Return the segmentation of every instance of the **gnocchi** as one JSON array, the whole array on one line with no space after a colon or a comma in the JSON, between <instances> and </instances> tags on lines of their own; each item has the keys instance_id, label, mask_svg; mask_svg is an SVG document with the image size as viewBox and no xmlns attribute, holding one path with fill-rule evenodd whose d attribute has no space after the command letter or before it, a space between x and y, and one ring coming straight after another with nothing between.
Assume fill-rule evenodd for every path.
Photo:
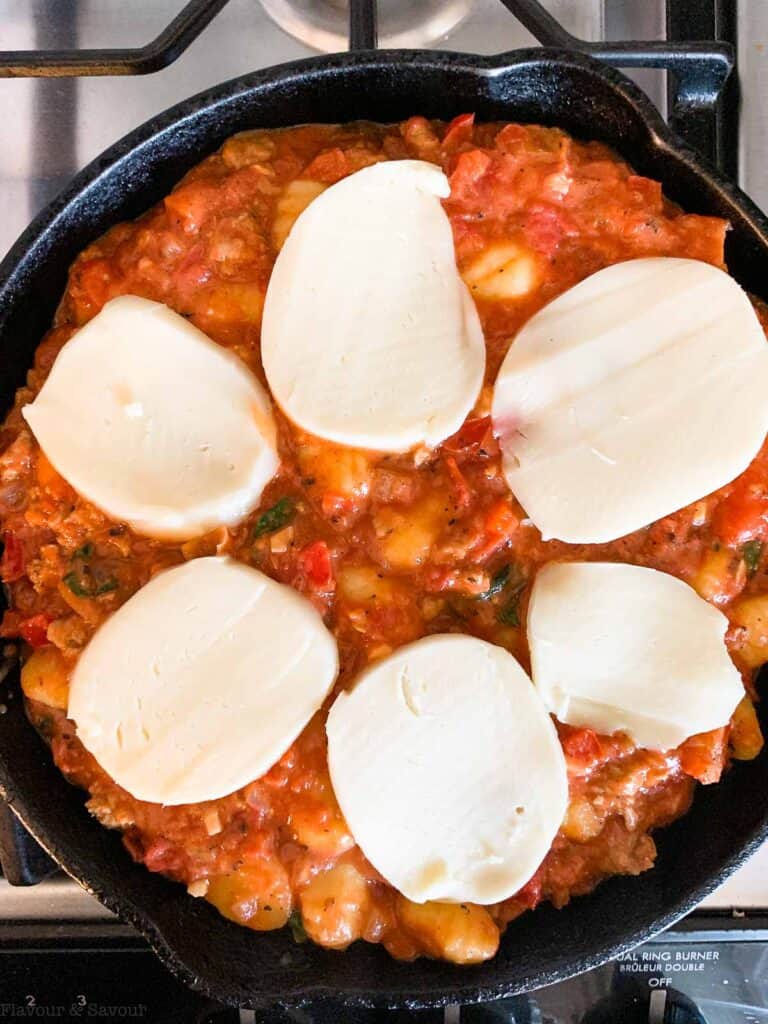
<instances>
[{"instance_id":1,"label":"gnocchi","mask_svg":"<svg viewBox=\"0 0 768 1024\"><path fill-rule=\"evenodd\" d=\"M405 929L414 935L431 956L441 958L459 964L476 964L495 956L499 942L499 929L485 908L471 904L452 904L433 902L416 904L399 895L396 903L398 919Z\"/></svg>"},{"instance_id":2,"label":"gnocchi","mask_svg":"<svg viewBox=\"0 0 768 1024\"><path fill-rule=\"evenodd\" d=\"M541 276L534 253L516 241L500 242L488 247L465 268L462 275L473 296L488 301L504 301L521 298L527 295L537 287Z\"/></svg>"},{"instance_id":3,"label":"gnocchi","mask_svg":"<svg viewBox=\"0 0 768 1024\"><path fill-rule=\"evenodd\" d=\"M414 569L424 564L443 527L450 516L451 505L447 497L432 493L404 511L390 505L378 510L374 517L374 527L377 539L375 545L380 560L385 566L399 570Z\"/></svg>"},{"instance_id":4,"label":"gnocchi","mask_svg":"<svg viewBox=\"0 0 768 1024\"><path fill-rule=\"evenodd\" d=\"M328 444L310 443L300 444L297 455L305 486L318 501L324 514L330 518L335 514L353 511L359 508L368 497L373 469L370 457L364 452Z\"/></svg>"},{"instance_id":5,"label":"gnocchi","mask_svg":"<svg viewBox=\"0 0 768 1024\"><path fill-rule=\"evenodd\" d=\"M236 872L211 878L205 898L215 906L223 916L239 924L257 931L273 930L286 924L292 908L291 888L288 874L277 859L250 865L243 865Z\"/></svg>"},{"instance_id":6,"label":"gnocchi","mask_svg":"<svg viewBox=\"0 0 768 1024\"><path fill-rule=\"evenodd\" d=\"M275 250L280 251L295 221L308 205L328 187L326 184L311 180L298 179L289 183L278 198L272 228L272 242Z\"/></svg>"},{"instance_id":7,"label":"gnocchi","mask_svg":"<svg viewBox=\"0 0 768 1024\"><path fill-rule=\"evenodd\" d=\"M21 669L21 683L23 692L28 699L37 701L51 707L65 710L68 704L69 684L69 674L66 661L57 647L49 646L34 651Z\"/></svg>"},{"instance_id":8,"label":"gnocchi","mask_svg":"<svg viewBox=\"0 0 768 1024\"><path fill-rule=\"evenodd\" d=\"M368 884L363 875L351 864L339 863L330 869L315 876L301 892L299 897L303 924L308 936L324 946L335 949L344 949L363 935L370 903Z\"/></svg>"},{"instance_id":9,"label":"gnocchi","mask_svg":"<svg viewBox=\"0 0 768 1024\"><path fill-rule=\"evenodd\" d=\"M757 668L768 660L768 596L761 595L742 599L736 602L731 611L731 619L734 624L743 628L744 635L738 650L741 660L750 668Z\"/></svg>"},{"instance_id":10,"label":"gnocchi","mask_svg":"<svg viewBox=\"0 0 768 1024\"><path fill-rule=\"evenodd\" d=\"M742 589L746 578L734 571L734 554L727 548L722 547L708 551L705 555L699 568L691 581L692 585L701 597L715 604L721 604L732 600Z\"/></svg>"}]
</instances>

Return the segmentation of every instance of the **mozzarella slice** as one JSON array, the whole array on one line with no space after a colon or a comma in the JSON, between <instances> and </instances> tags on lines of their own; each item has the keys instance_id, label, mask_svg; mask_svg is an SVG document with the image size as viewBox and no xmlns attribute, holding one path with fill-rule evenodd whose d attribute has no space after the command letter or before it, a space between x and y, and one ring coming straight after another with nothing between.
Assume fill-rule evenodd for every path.
<instances>
[{"instance_id":1,"label":"mozzarella slice","mask_svg":"<svg viewBox=\"0 0 768 1024\"><path fill-rule=\"evenodd\" d=\"M321 705L338 673L337 645L313 606L295 591L238 562L214 557L197 559L159 574L101 626L78 660L71 682L68 715L76 724L78 737L112 778L136 798L171 805L209 800L232 792L263 774L280 758Z\"/></svg>"},{"instance_id":2,"label":"mozzarella slice","mask_svg":"<svg viewBox=\"0 0 768 1024\"><path fill-rule=\"evenodd\" d=\"M392 161L365 168L327 189L299 215L276 261L266 295L262 328L262 357L267 379L276 401L293 421L309 432L335 442L385 451L404 451L421 444L434 446L457 430L476 401L483 380L485 357L483 334L474 304L457 271L450 223L439 201L450 193L447 179L437 166L419 161Z\"/></svg>"},{"instance_id":3,"label":"mozzarella slice","mask_svg":"<svg viewBox=\"0 0 768 1024\"><path fill-rule=\"evenodd\" d=\"M678 578L651 569L619 563L550 563L538 572L532 589L527 627L534 683L550 711L562 722L604 733L627 732L639 746L662 750L674 748L690 736L726 725L744 692L742 681L726 650L724 639L729 620Z\"/></svg>"},{"instance_id":4,"label":"mozzarella slice","mask_svg":"<svg viewBox=\"0 0 768 1024\"><path fill-rule=\"evenodd\" d=\"M516 336L497 377L491 415L501 443L506 481L544 537L576 543L605 543L662 518L724 485L742 472L758 452L768 431L768 344L748 297L730 276L706 263L686 259L654 258L627 261L596 273L545 307Z\"/></svg>"},{"instance_id":5,"label":"mozzarella slice","mask_svg":"<svg viewBox=\"0 0 768 1024\"><path fill-rule=\"evenodd\" d=\"M269 400L260 384L243 363L166 306L134 296L113 299L63 347L38 397L21 411L49 460L76 490L114 519L125 521L139 533L164 539L187 539L223 525L234 525L258 504L263 489L278 467L275 426Z\"/></svg>"},{"instance_id":6,"label":"mozzarella slice","mask_svg":"<svg viewBox=\"0 0 768 1024\"><path fill-rule=\"evenodd\" d=\"M367 858L391 884L416 903L431 900L491 904L514 894L531 878L549 849L565 814L568 788L563 754L552 722L525 672L511 655L502 648L465 635L434 635L406 646L365 670L352 691L339 694L327 720L329 767L336 796L349 827Z\"/></svg>"}]
</instances>

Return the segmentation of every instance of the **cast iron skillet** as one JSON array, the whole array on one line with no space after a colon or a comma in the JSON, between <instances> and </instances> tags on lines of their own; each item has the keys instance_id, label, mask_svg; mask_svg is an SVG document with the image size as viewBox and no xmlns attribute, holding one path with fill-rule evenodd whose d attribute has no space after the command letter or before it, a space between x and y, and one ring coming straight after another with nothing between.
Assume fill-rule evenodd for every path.
<instances>
[{"instance_id":1,"label":"cast iron skillet","mask_svg":"<svg viewBox=\"0 0 768 1024\"><path fill-rule=\"evenodd\" d=\"M618 955L688 912L768 836L768 756L731 768L721 785L699 788L691 813L658 836L659 855L655 869L636 878L613 878L559 912L546 905L512 923L493 962L466 969L431 961L395 963L381 948L358 942L343 954L294 943L288 931L256 934L224 920L209 904L132 862L116 833L105 830L84 811L82 794L64 781L24 717L16 677L0 686L7 713L0 715L0 791L31 832L69 874L145 935L165 963L189 984L223 1002L254 1008L319 1000L339 1000L358 1005L415 1007L493 999L558 981ZM0 268L0 397L4 411L10 406L64 289L68 266L80 250L114 224L147 210L189 169L233 133L251 127L278 127L312 121L397 120L416 114L446 118L470 110L480 118L557 124L580 138L608 141L642 173L663 182L667 194L689 211L728 217L733 227L726 244L729 267L744 287L768 300L768 223L744 195L719 177L672 137L648 101L626 78L582 55L538 48L487 58L429 51L357 53L303 61L249 75L192 98L135 130L83 171L22 236Z\"/></svg>"}]
</instances>

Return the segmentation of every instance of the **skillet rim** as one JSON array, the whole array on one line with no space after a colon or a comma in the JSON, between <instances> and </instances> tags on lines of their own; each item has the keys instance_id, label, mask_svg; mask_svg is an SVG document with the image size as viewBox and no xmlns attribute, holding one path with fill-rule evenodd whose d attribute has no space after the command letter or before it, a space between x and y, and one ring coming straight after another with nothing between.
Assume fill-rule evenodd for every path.
<instances>
[{"instance_id":1,"label":"skillet rim","mask_svg":"<svg viewBox=\"0 0 768 1024\"><path fill-rule=\"evenodd\" d=\"M588 72L606 83L624 106L640 117L647 132L649 149L674 160L707 184L740 213L768 255L768 220L737 186L728 181L672 133L644 93L622 74L595 59L575 51L535 47L486 57L441 50L387 50L359 51L306 59L263 69L214 86L176 104L129 132L87 165L55 199L33 219L0 264L0 340L6 329L9 309L28 286L25 277L72 204L83 203L125 163L128 167L140 160L143 147L158 143L166 134L178 131L201 114L210 114L261 87L295 84L302 88L307 74L321 84L323 75L354 68L358 71L395 68L408 61L424 71L431 69L449 73L462 70L491 80L528 65L556 64ZM258 984L236 998L221 989L227 985L195 971L167 938L153 906L141 906L129 894L118 889L106 891L89 880L88 864L59 850L56 830L38 826L29 799L18 793L13 769L0 749L0 793L33 836L66 872L111 910L135 926L166 965L192 987L216 1000L252 1008L344 1000L345 1005L413 1008L496 999L562 980L611 960L686 915L768 838L768 806L758 824L740 845L721 860L718 870L671 901L664 913L642 923L623 936L581 951L577 956L556 962L528 977L478 984L471 979L481 967L492 967L495 961L469 968L447 965L456 980L451 986L429 984L430 961L420 961L425 982L419 990L387 982L376 972L373 992L366 985L340 991L329 983L288 982L280 992L259 990ZM578 905L588 908L588 896L578 898ZM326 957L316 953L319 962L331 963ZM541 908L537 915L548 914L552 908ZM506 941L513 942L511 927ZM206 128L209 139L216 133Z\"/></svg>"},{"instance_id":2,"label":"skillet rim","mask_svg":"<svg viewBox=\"0 0 768 1024\"><path fill-rule=\"evenodd\" d=\"M170 129L179 129L187 119L203 110L212 111L218 104L229 102L237 95L249 93L258 86L289 81L306 73L328 73L349 67L377 67L412 62L455 71L462 67L488 78L499 77L511 67L548 61L589 71L606 81L639 113L647 128L650 140L662 151L678 158L685 166L704 176L743 211L750 223L768 247L768 218L738 186L724 176L703 156L696 153L670 129L653 103L632 80L611 66L578 51L559 48L531 47L485 56L447 50L410 50L406 49L351 51L287 62L231 79L195 94L160 112L127 133L89 162L33 219L16 240L0 263L0 337L4 324L3 298L18 269L34 244L57 220L69 203L80 197L124 160L135 158L140 147L156 139Z\"/></svg>"}]
</instances>

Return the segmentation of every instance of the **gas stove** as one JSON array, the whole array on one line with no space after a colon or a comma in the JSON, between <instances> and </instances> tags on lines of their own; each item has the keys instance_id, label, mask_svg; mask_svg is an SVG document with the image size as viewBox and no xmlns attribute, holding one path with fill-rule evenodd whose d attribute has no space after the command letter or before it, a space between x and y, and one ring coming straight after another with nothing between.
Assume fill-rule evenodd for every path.
<instances>
[{"instance_id":1,"label":"gas stove","mask_svg":"<svg viewBox=\"0 0 768 1024\"><path fill-rule=\"evenodd\" d=\"M85 164L127 131L173 103L226 79L322 51L375 46L428 47L487 54L540 44L580 47L628 71L687 141L736 179L758 204L768 208L768 118L762 104L768 79L768 0L545 0L378 0L135 0L0 0L0 115L6 144L0 148L0 254L4 253L29 220ZM403 1021L526 1024L750 1024L768 1020L768 847L758 854L686 920L616 962L530 995L485 1005L413 1012L354 1010L328 1005L265 1013L221 1007L185 989L164 970L135 932L59 873L5 808L0 811L0 1020L50 1016L65 1021L88 1018L139 1019L146 1022L258 1022L308 1024Z\"/></svg>"}]
</instances>

